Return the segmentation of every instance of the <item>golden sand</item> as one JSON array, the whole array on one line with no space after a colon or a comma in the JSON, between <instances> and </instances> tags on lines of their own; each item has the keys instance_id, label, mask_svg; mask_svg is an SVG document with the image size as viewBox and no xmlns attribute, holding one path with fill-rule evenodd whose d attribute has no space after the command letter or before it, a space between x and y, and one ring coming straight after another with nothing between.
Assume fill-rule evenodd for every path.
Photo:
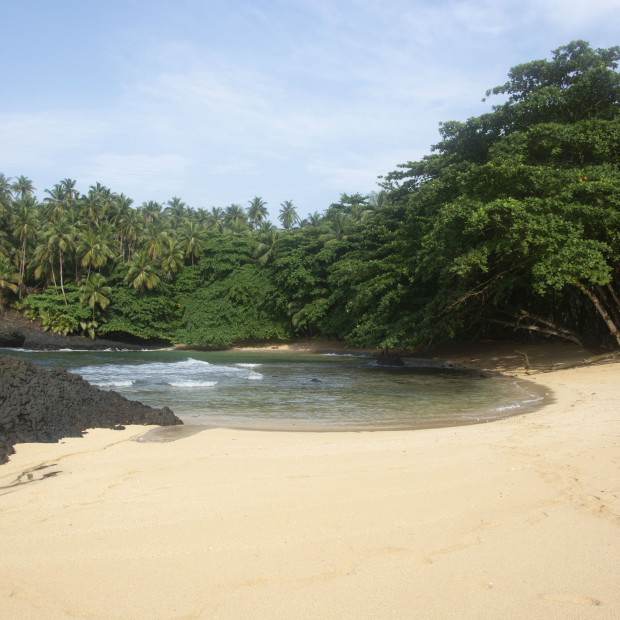
<instances>
[{"instance_id":1,"label":"golden sand","mask_svg":"<svg viewBox=\"0 0 620 620\"><path fill-rule=\"evenodd\" d=\"M489 345L451 355L461 363L524 375L553 392L554 402L533 413L482 425L413 431L341 433L287 433L214 429L160 443L131 441L149 429L129 426L125 431L91 430L84 439L67 439L58 444L23 444L0 470L0 618L263 618L267 619L368 618L516 618L620 618L620 363L611 363L539 373L536 368L558 368L585 355L574 347L518 347Z\"/></svg>"}]
</instances>

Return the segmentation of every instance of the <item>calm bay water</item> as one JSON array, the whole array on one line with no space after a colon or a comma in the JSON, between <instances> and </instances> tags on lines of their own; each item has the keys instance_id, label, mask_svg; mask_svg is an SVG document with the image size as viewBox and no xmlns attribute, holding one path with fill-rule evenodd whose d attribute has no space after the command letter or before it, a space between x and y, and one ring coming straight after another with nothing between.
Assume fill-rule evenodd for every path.
<instances>
[{"instance_id":1,"label":"calm bay water","mask_svg":"<svg viewBox=\"0 0 620 620\"><path fill-rule=\"evenodd\" d=\"M532 384L501 376L449 369L423 360L408 360L406 367L381 367L370 357L346 355L293 354L282 352L192 352L173 350L130 352L57 351L47 352L0 350L10 354L22 356L48 368L64 367L103 389L113 389L128 398L158 407L168 406L187 424L200 424L218 427L313 430L370 430L435 427L488 421L528 411L540 405L545 396Z\"/></svg>"}]
</instances>

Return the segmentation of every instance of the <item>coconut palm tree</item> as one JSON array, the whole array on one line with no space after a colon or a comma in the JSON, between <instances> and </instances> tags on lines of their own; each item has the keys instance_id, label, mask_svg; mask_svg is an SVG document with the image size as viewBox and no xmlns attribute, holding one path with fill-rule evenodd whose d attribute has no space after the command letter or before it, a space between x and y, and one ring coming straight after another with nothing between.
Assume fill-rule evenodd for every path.
<instances>
[{"instance_id":1,"label":"coconut palm tree","mask_svg":"<svg viewBox=\"0 0 620 620\"><path fill-rule=\"evenodd\" d=\"M139 239L143 232L143 223L139 213L134 209L130 208L120 216L117 227L121 244L121 255L123 260L131 258L132 253L135 242Z\"/></svg>"},{"instance_id":2,"label":"coconut palm tree","mask_svg":"<svg viewBox=\"0 0 620 620\"><path fill-rule=\"evenodd\" d=\"M35 190L32 181L25 176L21 175L12 183L11 188L14 194L20 198L30 198Z\"/></svg>"},{"instance_id":3,"label":"coconut palm tree","mask_svg":"<svg viewBox=\"0 0 620 620\"><path fill-rule=\"evenodd\" d=\"M19 273L18 290L19 298L22 298L24 290L24 281L26 261L26 250L29 240L36 236L39 226L38 211L36 202L34 198L29 196L25 196L14 201L14 206L11 223L13 236L19 239L21 243L21 248L19 258Z\"/></svg>"},{"instance_id":4,"label":"coconut palm tree","mask_svg":"<svg viewBox=\"0 0 620 620\"><path fill-rule=\"evenodd\" d=\"M297 213L295 206L291 200L285 200L281 205L280 212L278 218L282 225L286 230L290 230L296 223L299 223L300 219Z\"/></svg>"},{"instance_id":5,"label":"coconut palm tree","mask_svg":"<svg viewBox=\"0 0 620 620\"><path fill-rule=\"evenodd\" d=\"M44 213L47 220L55 222L65 218L68 207L64 191L61 184L55 184L52 190L46 189L43 191L49 195L43 200L44 206Z\"/></svg>"},{"instance_id":6,"label":"coconut palm tree","mask_svg":"<svg viewBox=\"0 0 620 620\"><path fill-rule=\"evenodd\" d=\"M202 235L202 231L199 225L192 221L186 221L180 231L179 238L185 258L190 258L192 266L200 256L204 249L204 243Z\"/></svg>"},{"instance_id":7,"label":"coconut palm tree","mask_svg":"<svg viewBox=\"0 0 620 620\"><path fill-rule=\"evenodd\" d=\"M343 213L337 213L330 218L330 221L323 226L323 234L320 235L319 239L325 242L325 245L329 245L347 238L353 227L353 221L351 216Z\"/></svg>"},{"instance_id":8,"label":"coconut palm tree","mask_svg":"<svg viewBox=\"0 0 620 620\"><path fill-rule=\"evenodd\" d=\"M91 269L99 270L103 268L109 260L114 259L116 255L112 249L111 245L112 237L110 224L105 221L94 227L89 228L81 235L77 244L77 253L81 266L88 269L86 280L87 283L91 276Z\"/></svg>"},{"instance_id":9,"label":"coconut palm tree","mask_svg":"<svg viewBox=\"0 0 620 620\"><path fill-rule=\"evenodd\" d=\"M153 260L157 259L160 248L165 239L171 235L168 226L168 222L162 219L158 219L148 223L143 233L141 241L141 246Z\"/></svg>"},{"instance_id":10,"label":"coconut palm tree","mask_svg":"<svg viewBox=\"0 0 620 620\"><path fill-rule=\"evenodd\" d=\"M65 199L71 201L77 199L78 193L76 189L75 190L76 181L69 178L65 178L60 181L60 185L62 189Z\"/></svg>"},{"instance_id":11,"label":"coconut palm tree","mask_svg":"<svg viewBox=\"0 0 620 620\"><path fill-rule=\"evenodd\" d=\"M160 203L153 201L149 201L147 202L143 202L140 208L144 215L146 224L149 224L156 220L160 218L162 213L162 206Z\"/></svg>"},{"instance_id":12,"label":"coconut palm tree","mask_svg":"<svg viewBox=\"0 0 620 620\"><path fill-rule=\"evenodd\" d=\"M156 288L159 284L161 278L155 261L151 258L147 252L143 250L135 254L129 264L129 269L124 279L124 281L135 288L139 288L142 294L145 288L150 290Z\"/></svg>"},{"instance_id":13,"label":"coconut palm tree","mask_svg":"<svg viewBox=\"0 0 620 620\"><path fill-rule=\"evenodd\" d=\"M219 207L212 207L208 217L208 223L207 225L209 229L215 230L218 232L222 232L224 227L224 210Z\"/></svg>"},{"instance_id":14,"label":"coconut palm tree","mask_svg":"<svg viewBox=\"0 0 620 620\"><path fill-rule=\"evenodd\" d=\"M10 177L7 178L3 173L0 173L0 225L2 222L2 218L9 213L12 197Z\"/></svg>"},{"instance_id":15,"label":"coconut palm tree","mask_svg":"<svg viewBox=\"0 0 620 620\"><path fill-rule=\"evenodd\" d=\"M91 185L87 194L81 198L81 204L82 216L87 220L89 224L93 224L99 221L103 213L102 199L93 188Z\"/></svg>"},{"instance_id":16,"label":"coconut palm tree","mask_svg":"<svg viewBox=\"0 0 620 620\"><path fill-rule=\"evenodd\" d=\"M87 303L92 310L92 320L95 321L95 309L98 305L103 312L110 303L109 295L111 294L111 287L107 286L105 278L100 273L94 273L91 278L84 283L81 287L80 303Z\"/></svg>"},{"instance_id":17,"label":"coconut palm tree","mask_svg":"<svg viewBox=\"0 0 620 620\"><path fill-rule=\"evenodd\" d=\"M106 309L110 302L111 287L107 286L105 279L100 273L94 273L90 279L81 286L80 303L87 303L90 307L92 312L90 321L80 320L80 326L84 332L88 333L90 337L94 339L99 322L96 318L96 308L98 305L102 312Z\"/></svg>"},{"instance_id":18,"label":"coconut palm tree","mask_svg":"<svg viewBox=\"0 0 620 620\"><path fill-rule=\"evenodd\" d=\"M62 293L65 306L68 305L64 288L63 263L63 254L75 248L75 242L76 230L70 223L63 219L56 222L51 222L46 225L43 230L43 238L47 240L47 243L50 248L54 248L58 259L59 273L59 282Z\"/></svg>"},{"instance_id":19,"label":"coconut palm tree","mask_svg":"<svg viewBox=\"0 0 620 620\"><path fill-rule=\"evenodd\" d=\"M257 229L268 214L268 210L266 206L267 203L260 197L256 196L249 202L249 206L247 209L247 217L251 224L253 229Z\"/></svg>"},{"instance_id":20,"label":"coconut palm tree","mask_svg":"<svg viewBox=\"0 0 620 620\"><path fill-rule=\"evenodd\" d=\"M167 202L167 206L164 211L170 220L172 227L176 227L184 221L187 208L186 210L187 205L180 198L175 196Z\"/></svg>"},{"instance_id":21,"label":"coconut palm tree","mask_svg":"<svg viewBox=\"0 0 620 620\"><path fill-rule=\"evenodd\" d=\"M181 243L171 238L166 238L161 247L159 260L161 268L164 272L166 281L168 282L172 274L177 272L183 265L184 253Z\"/></svg>"},{"instance_id":22,"label":"coconut palm tree","mask_svg":"<svg viewBox=\"0 0 620 620\"><path fill-rule=\"evenodd\" d=\"M309 226L314 227L319 227L321 225L323 217L322 215L315 211L314 213L309 214L307 218Z\"/></svg>"},{"instance_id":23,"label":"coconut palm tree","mask_svg":"<svg viewBox=\"0 0 620 620\"><path fill-rule=\"evenodd\" d=\"M257 244L254 254L260 264L264 266L266 264L273 258L281 237L279 232L273 228L266 236L263 242Z\"/></svg>"},{"instance_id":24,"label":"coconut palm tree","mask_svg":"<svg viewBox=\"0 0 620 620\"><path fill-rule=\"evenodd\" d=\"M4 300L4 291L8 290L16 293L18 289L17 283L19 278L11 261L6 257L2 257L0 260L0 314L3 314Z\"/></svg>"}]
</instances>

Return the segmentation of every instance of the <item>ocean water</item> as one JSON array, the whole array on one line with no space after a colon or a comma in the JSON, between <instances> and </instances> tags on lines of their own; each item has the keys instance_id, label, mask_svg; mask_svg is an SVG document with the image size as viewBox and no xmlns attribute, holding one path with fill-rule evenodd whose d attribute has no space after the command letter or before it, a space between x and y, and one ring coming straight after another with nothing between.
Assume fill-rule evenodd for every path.
<instances>
[{"instance_id":1,"label":"ocean water","mask_svg":"<svg viewBox=\"0 0 620 620\"><path fill-rule=\"evenodd\" d=\"M372 357L353 355L293 354L285 352L192 352L173 350L129 352L103 351L70 351L44 352L0 349L1 352L22 356L48 368L62 367L80 375L94 385L119 392L126 397L155 407L168 406L186 423L211 426L281 430L376 430L437 427L485 422L529 411L541 405L545 398L544 392L530 383L503 376L454 369L426 360L408 360L404 367L385 367L377 365Z\"/></svg>"}]
</instances>

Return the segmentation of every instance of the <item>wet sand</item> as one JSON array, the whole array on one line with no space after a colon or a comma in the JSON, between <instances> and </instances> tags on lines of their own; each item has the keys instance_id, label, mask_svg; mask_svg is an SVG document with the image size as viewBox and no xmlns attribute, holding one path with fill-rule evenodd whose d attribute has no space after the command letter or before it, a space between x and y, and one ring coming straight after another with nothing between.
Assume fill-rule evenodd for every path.
<instances>
[{"instance_id":1,"label":"wet sand","mask_svg":"<svg viewBox=\"0 0 620 620\"><path fill-rule=\"evenodd\" d=\"M620 618L620 363L561 369L587 355L573 346L522 347L489 345L444 354L461 365L502 370L548 387L554 402L536 412L482 425L425 430L346 433L294 433L209 429L168 442L132 441L150 428L128 427L125 431L93 430L85 437L51 445L23 444L0 471L0 617L15 618L439 618Z\"/></svg>"}]
</instances>

